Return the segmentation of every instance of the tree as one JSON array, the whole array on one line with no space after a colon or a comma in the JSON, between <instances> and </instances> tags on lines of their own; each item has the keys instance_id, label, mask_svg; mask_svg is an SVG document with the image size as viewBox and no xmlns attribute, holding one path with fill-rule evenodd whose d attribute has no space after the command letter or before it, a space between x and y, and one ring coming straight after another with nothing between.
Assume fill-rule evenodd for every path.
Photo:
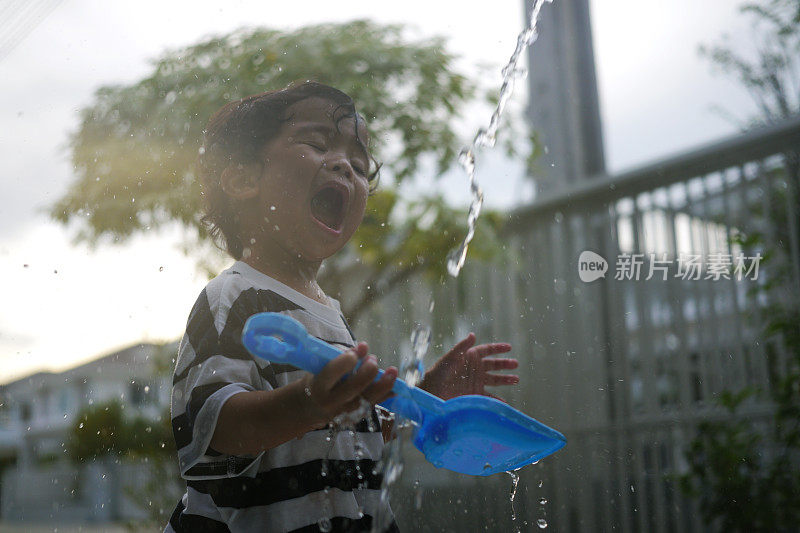
<instances>
[{"instance_id":1,"label":"tree","mask_svg":"<svg viewBox=\"0 0 800 533\"><path fill-rule=\"evenodd\" d=\"M148 77L129 86L108 86L98 89L91 104L81 111L81 124L69 141L76 177L66 193L50 207L50 215L61 223L74 225L79 243L123 242L130 237L177 221L192 238L184 249L210 271L217 271L220 255L208 255L207 232L199 221L200 187L192 170L206 120L220 106L242 96L280 87L298 79L314 79L340 88L352 96L368 122L378 157L385 162L383 174L395 187L416 173L425 162L432 161L439 175L451 165L459 146L454 123L466 104L475 100L479 87L454 69L454 59L441 38L409 42L404 26L383 26L364 20L338 24L311 26L288 32L265 29L241 30L163 54ZM465 233L463 211L449 207L442 197L428 196L411 201L402 197L394 187L382 187L371 199L363 225L346 252L327 264L322 282L336 295L355 273L370 290L342 301L350 319L367 307L376 294L420 272L444 276L445 257ZM501 217L489 215L483 218L472 250L476 256L486 256L498 249L494 236Z\"/></svg>"},{"instance_id":2,"label":"tree","mask_svg":"<svg viewBox=\"0 0 800 533\"><path fill-rule=\"evenodd\" d=\"M728 416L722 420L702 422L686 453L690 469L680 477L681 489L698 500L705 521L727 531L794 531L800 521L800 349L800 307L793 273L788 217L800 212L798 152L784 153L783 164L764 170L773 174L774 187L767 195L776 201L775 209L751 208L751 214L773 228L776 234L772 241L756 229L740 233L734 238L744 250L761 250L766 255L761 264L771 266L770 282L754 288L757 302L769 302L759 313L764 317L761 342L771 349L780 343L789 357L786 368L780 369L770 360L770 389L749 388L721 394L719 402ZM728 42L701 49L719 67L736 77L752 96L761 114L746 121L747 127L780 121L800 112L800 0L768 0L763 3L747 3L740 10L754 19L754 27L759 29L756 58L747 58L733 51ZM741 413L742 406L751 401L769 402L774 408L772 428L765 434ZM794 212L784 209L788 202L795 204Z\"/></svg>"},{"instance_id":3,"label":"tree","mask_svg":"<svg viewBox=\"0 0 800 533\"><path fill-rule=\"evenodd\" d=\"M76 465L97 461L106 461L106 467L111 468L110 460L117 464L133 461L148 473L143 486L122 486L132 503L145 511L147 519L137 522L137 527L143 526L144 522L155 527L162 526L167 521L183 489L183 485L177 471L175 458L176 454L168 406L162 410L158 418L152 419L137 415L127 416L120 400L113 400L97 405L90 405L81 410L72 426L66 448L68 457ZM112 475L120 475L119 470L112 470Z\"/></svg>"},{"instance_id":4,"label":"tree","mask_svg":"<svg viewBox=\"0 0 800 533\"><path fill-rule=\"evenodd\" d=\"M122 455L131 447L127 441L128 433L123 416L122 404L118 401L113 401L108 403L87 406L80 411L71 430L67 448L68 455L77 464L110 455Z\"/></svg>"},{"instance_id":5,"label":"tree","mask_svg":"<svg viewBox=\"0 0 800 533\"><path fill-rule=\"evenodd\" d=\"M82 463L104 457L118 457L141 458L161 455L170 456L174 455L174 446L168 409L156 419L151 419L140 416L126 416L122 404L118 399L100 404L87 406L80 411L71 429L67 447L67 454L74 463Z\"/></svg>"},{"instance_id":6,"label":"tree","mask_svg":"<svg viewBox=\"0 0 800 533\"><path fill-rule=\"evenodd\" d=\"M72 424L66 446L67 457L77 466L94 461L104 462L106 468L112 469L112 475L121 475L112 464L135 463L138 469L147 472L142 485L128 484L129 480L121 480L124 484L122 488L129 498L129 502L143 510L146 518L136 522L134 530L140 531L142 527L163 528L185 487L177 469L176 451L172 430L169 404L163 407L157 417L151 418L140 413L134 408L126 410L124 404L118 398L107 402L85 406L78 414ZM166 345L159 349L152 360L154 375L167 376L171 374L174 363L174 346Z\"/></svg>"},{"instance_id":7,"label":"tree","mask_svg":"<svg viewBox=\"0 0 800 533\"><path fill-rule=\"evenodd\" d=\"M724 36L722 41L710 46L700 46L700 53L708 58L722 72L733 77L747 90L757 107L759 114L747 118L742 125L748 127L766 123L774 123L800 112L800 0L765 0L760 2L748 2L740 6L740 12L750 18L754 32L752 51L755 55L737 50L736 45L728 36Z\"/></svg>"}]
</instances>

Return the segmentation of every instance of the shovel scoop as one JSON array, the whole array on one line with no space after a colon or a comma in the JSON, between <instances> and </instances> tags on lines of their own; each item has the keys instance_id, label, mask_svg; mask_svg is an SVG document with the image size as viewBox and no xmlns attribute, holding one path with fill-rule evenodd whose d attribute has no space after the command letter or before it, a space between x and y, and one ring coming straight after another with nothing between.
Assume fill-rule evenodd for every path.
<instances>
[{"instance_id":1,"label":"shovel scoop","mask_svg":"<svg viewBox=\"0 0 800 533\"><path fill-rule=\"evenodd\" d=\"M379 404L397 415L407 418L416 425L414 444L434 466L465 474L484 476L500 472L516 470L555 452L567 443L562 434L529 417L497 399L480 395L464 395L445 401L421 389L410 386L398 377L395 381L392 391L396 395ZM244 327L242 340L245 347L254 355L274 362L287 363L317 375L327 363L342 353L334 347L308 334L302 325L290 317L277 313L260 313L250 317Z\"/></svg>"}]
</instances>

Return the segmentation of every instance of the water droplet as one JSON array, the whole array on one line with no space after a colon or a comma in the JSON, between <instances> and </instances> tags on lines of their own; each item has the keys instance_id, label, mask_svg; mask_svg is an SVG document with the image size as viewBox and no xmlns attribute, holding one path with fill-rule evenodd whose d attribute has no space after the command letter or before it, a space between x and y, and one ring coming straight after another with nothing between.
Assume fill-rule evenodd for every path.
<instances>
[{"instance_id":1,"label":"water droplet","mask_svg":"<svg viewBox=\"0 0 800 533\"><path fill-rule=\"evenodd\" d=\"M547 528L548 525L546 520L543 518L539 518L537 521L537 526L541 529Z\"/></svg>"},{"instance_id":2,"label":"water droplet","mask_svg":"<svg viewBox=\"0 0 800 533\"><path fill-rule=\"evenodd\" d=\"M421 509L424 491L419 485L418 480L415 484L415 507L417 510Z\"/></svg>"},{"instance_id":3,"label":"water droplet","mask_svg":"<svg viewBox=\"0 0 800 533\"><path fill-rule=\"evenodd\" d=\"M490 133L483 129L480 129L476 135L474 141L474 145L478 147L488 147L490 148L494 146L496 142L496 136ZM474 157L473 162L474 164Z\"/></svg>"}]
</instances>

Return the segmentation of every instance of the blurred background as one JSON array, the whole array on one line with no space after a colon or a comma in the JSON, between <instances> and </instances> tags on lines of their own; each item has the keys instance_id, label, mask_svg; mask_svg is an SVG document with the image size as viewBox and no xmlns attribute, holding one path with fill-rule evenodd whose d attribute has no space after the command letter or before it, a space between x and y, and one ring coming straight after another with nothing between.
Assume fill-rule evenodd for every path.
<instances>
[{"instance_id":1,"label":"blurred background","mask_svg":"<svg viewBox=\"0 0 800 533\"><path fill-rule=\"evenodd\" d=\"M141 2L129 7L89 1L5 1L0 4L0 188L0 271L5 279L0 336L0 528L106 527L159 530L181 494L167 410L172 359L190 308L209 276L228 264L197 223L198 191L192 167L205 121L223 102L311 77L351 93L369 123L382 171L381 186L352 245L324 268L324 288L341 300L356 332L388 366L411 352L410 333L416 321L433 327L429 364L466 332L513 343L522 383L504 396L511 404L567 435L568 446L539 464L523 469L513 503L511 477L472 478L435 470L406 445L406 467L391 500L400 524L409 530L524 531L545 527L559 531L789 530L800 518L797 296L800 291L798 196L800 4L795 0L677 2L557 0L543 5L538 38L522 61L495 148L478 151L478 175L487 200L465 268L456 280L446 274L445 257L464 235L469 188L455 156L489 120L497 101L503 68L529 18L531 3L510 0L472 6L447 1L364 7L355 1L283 7L244 1L224 5ZM610 263L606 277L585 284L578 276L578 256L589 249ZM690 253L703 259L699 279L687 279L680 260ZM736 277L736 257L758 258L759 271ZM640 276L620 275L623 255L640 258Z\"/></svg>"}]
</instances>

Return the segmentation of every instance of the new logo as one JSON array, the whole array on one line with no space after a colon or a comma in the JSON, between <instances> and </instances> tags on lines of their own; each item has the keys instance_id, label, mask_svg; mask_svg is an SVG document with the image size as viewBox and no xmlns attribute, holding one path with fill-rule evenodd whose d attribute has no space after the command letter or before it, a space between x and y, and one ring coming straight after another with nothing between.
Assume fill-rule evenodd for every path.
<instances>
[{"instance_id":1,"label":"new logo","mask_svg":"<svg viewBox=\"0 0 800 533\"><path fill-rule=\"evenodd\" d=\"M588 250L582 252L579 257L578 266L578 273L582 282L591 282L602 277L605 278L605 274L608 269L608 262L600 255Z\"/></svg>"}]
</instances>

